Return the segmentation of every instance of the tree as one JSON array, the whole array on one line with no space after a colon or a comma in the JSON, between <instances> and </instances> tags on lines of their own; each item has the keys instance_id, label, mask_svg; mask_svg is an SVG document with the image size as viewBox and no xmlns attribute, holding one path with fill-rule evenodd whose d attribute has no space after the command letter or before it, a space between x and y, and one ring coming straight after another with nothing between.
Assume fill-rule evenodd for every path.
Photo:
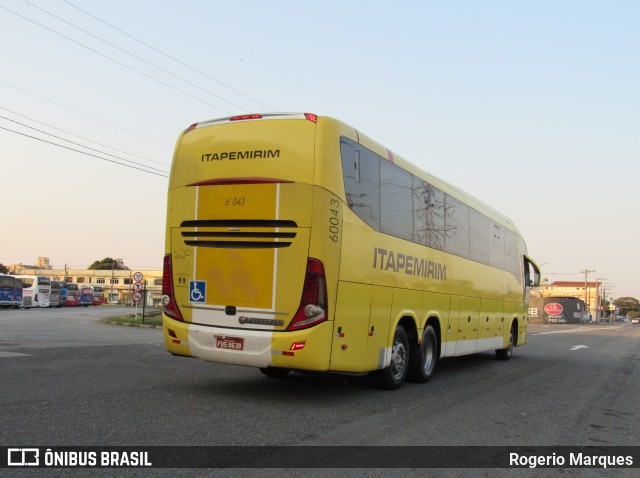
<instances>
[{"instance_id":1,"label":"tree","mask_svg":"<svg viewBox=\"0 0 640 478\"><path fill-rule=\"evenodd\" d=\"M119 258L113 259L109 257L105 257L104 259L94 261L87 269L94 270L129 270L129 268L124 264L123 260Z\"/></svg>"},{"instance_id":2,"label":"tree","mask_svg":"<svg viewBox=\"0 0 640 478\"><path fill-rule=\"evenodd\" d=\"M632 297L622 297L613 301L613 304L619 309L621 314L625 315L631 311L636 311L640 310L640 301Z\"/></svg>"},{"instance_id":3,"label":"tree","mask_svg":"<svg viewBox=\"0 0 640 478\"><path fill-rule=\"evenodd\" d=\"M8 272L8 267L6 266L2 263L0 263L0 273L5 274L9 273Z\"/></svg>"}]
</instances>

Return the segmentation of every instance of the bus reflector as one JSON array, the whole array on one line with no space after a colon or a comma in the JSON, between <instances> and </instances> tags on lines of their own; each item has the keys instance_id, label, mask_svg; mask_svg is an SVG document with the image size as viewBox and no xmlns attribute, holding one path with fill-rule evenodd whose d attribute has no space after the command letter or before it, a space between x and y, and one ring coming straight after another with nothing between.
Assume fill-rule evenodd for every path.
<instances>
[{"instance_id":1,"label":"bus reflector","mask_svg":"<svg viewBox=\"0 0 640 478\"><path fill-rule=\"evenodd\" d=\"M317 123L318 117L316 114L310 113L304 113L304 115L306 119L315 123Z\"/></svg>"},{"instance_id":2,"label":"bus reflector","mask_svg":"<svg viewBox=\"0 0 640 478\"><path fill-rule=\"evenodd\" d=\"M299 308L294 317L286 330L298 330L308 328L316 325L327 320L327 310L326 299L327 295L326 288L326 281L324 267L321 261L310 257L308 261L303 290Z\"/></svg>"},{"instance_id":3,"label":"bus reflector","mask_svg":"<svg viewBox=\"0 0 640 478\"><path fill-rule=\"evenodd\" d=\"M184 320L176 305L173 292L172 269L172 263L171 254L167 254L164 256L163 271L162 292L162 296L161 300L163 308L163 312L168 316L176 320Z\"/></svg>"},{"instance_id":4,"label":"bus reflector","mask_svg":"<svg viewBox=\"0 0 640 478\"><path fill-rule=\"evenodd\" d=\"M184 133L185 134L193 130L197 127L198 123L194 123L187 128Z\"/></svg>"}]
</instances>

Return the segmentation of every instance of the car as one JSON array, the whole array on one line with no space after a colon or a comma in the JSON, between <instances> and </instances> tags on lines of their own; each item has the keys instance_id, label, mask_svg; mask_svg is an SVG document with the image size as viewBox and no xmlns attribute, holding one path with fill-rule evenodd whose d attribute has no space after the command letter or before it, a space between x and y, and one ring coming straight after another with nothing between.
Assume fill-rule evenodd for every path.
<instances>
[{"instance_id":1,"label":"car","mask_svg":"<svg viewBox=\"0 0 640 478\"><path fill-rule=\"evenodd\" d=\"M635 317L631 319L631 324L640 324L640 319L639 317Z\"/></svg>"}]
</instances>

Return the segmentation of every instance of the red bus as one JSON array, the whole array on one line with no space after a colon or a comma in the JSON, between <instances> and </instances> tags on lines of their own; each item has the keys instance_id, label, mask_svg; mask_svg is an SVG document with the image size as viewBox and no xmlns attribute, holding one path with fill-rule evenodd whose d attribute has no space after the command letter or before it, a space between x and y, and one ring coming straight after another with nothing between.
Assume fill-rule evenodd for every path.
<instances>
[{"instance_id":1,"label":"red bus","mask_svg":"<svg viewBox=\"0 0 640 478\"><path fill-rule=\"evenodd\" d=\"M78 284L74 283L68 283L66 305L69 306L78 306L78 301L79 291Z\"/></svg>"}]
</instances>

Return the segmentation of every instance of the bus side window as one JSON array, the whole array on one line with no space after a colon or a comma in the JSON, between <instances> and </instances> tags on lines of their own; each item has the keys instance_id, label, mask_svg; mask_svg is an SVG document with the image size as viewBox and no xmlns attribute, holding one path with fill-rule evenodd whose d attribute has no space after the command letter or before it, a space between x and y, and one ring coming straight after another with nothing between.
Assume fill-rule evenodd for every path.
<instances>
[{"instance_id":1,"label":"bus side window","mask_svg":"<svg viewBox=\"0 0 640 478\"><path fill-rule=\"evenodd\" d=\"M372 152L347 138L342 137L340 143L345 194L349 208L359 217L373 229L379 231L380 227L380 158Z\"/></svg>"}]
</instances>

